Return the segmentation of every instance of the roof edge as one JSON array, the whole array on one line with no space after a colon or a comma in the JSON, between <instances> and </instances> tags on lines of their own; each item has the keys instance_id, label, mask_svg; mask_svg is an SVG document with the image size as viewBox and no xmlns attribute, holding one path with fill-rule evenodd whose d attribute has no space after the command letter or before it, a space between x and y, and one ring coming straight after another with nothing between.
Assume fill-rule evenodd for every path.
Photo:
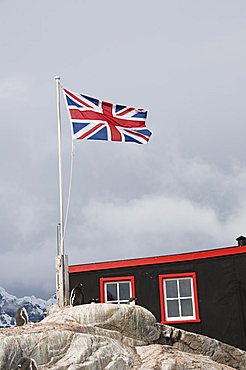
<instances>
[{"instance_id":1,"label":"roof edge","mask_svg":"<svg viewBox=\"0 0 246 370\"><path fill-rule=\"evenodd\" d=\"M112 269L118 268L140 266L157 264L177 262L196 260L203 259L218 257L224 256L235 255L246 253L246 246L235 246L231 247L200 251L179 254L160 256L121 260L83 264L69 266L68 269L69 273L73 273L90 271Z\"/></svg>"}]
</instances>

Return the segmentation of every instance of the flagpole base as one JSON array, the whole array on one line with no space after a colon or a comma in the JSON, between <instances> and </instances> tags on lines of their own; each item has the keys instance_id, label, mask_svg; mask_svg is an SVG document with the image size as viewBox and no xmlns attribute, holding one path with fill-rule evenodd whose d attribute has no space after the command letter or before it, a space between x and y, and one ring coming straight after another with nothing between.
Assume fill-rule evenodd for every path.
<instances>
[{"instance_id":1,"label":"flagpole base","mask_svg":"<svg viewBox=\"0 0 246 370\"><path fill-rule=\"evenodd\" d=\"M56 295L57 305L60 307L64 307L69 305L69 285L68 264L68 257L69 256L61 254L63 255L58 255L56 258Z\"/></svg>"}]
</instances>

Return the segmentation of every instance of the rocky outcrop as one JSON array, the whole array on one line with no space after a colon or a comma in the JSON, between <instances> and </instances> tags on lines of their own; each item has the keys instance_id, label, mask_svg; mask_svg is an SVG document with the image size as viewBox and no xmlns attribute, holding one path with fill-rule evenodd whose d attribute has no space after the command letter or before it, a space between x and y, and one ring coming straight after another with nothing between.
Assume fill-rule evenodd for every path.
<instances>
[{"instance_id":1,"label":"rocky outcrop","mask_svg":"<svg viewBox=\"0 0 246 370\"><path fill-rule=\"evenodd\" d=\"M171 339L173 348L175 348L183 352L186 352L194 354L200 354L205 356L209 356L212 360L222 364L229 365L234 368L239 369L246 369L246 360L244 351L226 344L214 339L201 335L185 331L178 329L165 325L160 325L162 332L160 343L165 343L165 333L171 333Z\"/></svg>"},{"instance_id":2,"label":"rocky outcrop","mask_svg":"<svg viewBox=\"0 0 246 370\"><path fill-rule=\"evenodd\" d=\"M199 355L191 355L187 353L176 350L170 346L156 345L151 345L147 347L137 347L137 354L139 355L141 364L139 369L144 370L154 369L163 370L224 370L235 369L229 366L220 364L213 361L208 357Z\"/></svg>"},{"instance_id":3,"label":"rocky outcrop","mask_svg":"<svg viewBox=\"0 0 246 370\"><path fill-rule=\"evenodd\" d=\"M0 330L0 370L14 369L20 357L25 356L35 359L38 365L38 369L69 370L121 370L136 369L149 370L153 369L160 370L208 369L213 370L246 369L246 357L245 352L229 346L220 344L223 351L227 353L227 363L219 356L215 356L216 349L213 340L205 337L194 335L194 338L188 337L191 333L183 332L172 332L173 345L162 344L166 341L166 332L169 328L157 324L153 315L145 309L139 306L100 304L93 304L61 309L53 307L48 316L40 323ZM207 349L203 343L207 342Z\"/></svg>"}]
</instances>

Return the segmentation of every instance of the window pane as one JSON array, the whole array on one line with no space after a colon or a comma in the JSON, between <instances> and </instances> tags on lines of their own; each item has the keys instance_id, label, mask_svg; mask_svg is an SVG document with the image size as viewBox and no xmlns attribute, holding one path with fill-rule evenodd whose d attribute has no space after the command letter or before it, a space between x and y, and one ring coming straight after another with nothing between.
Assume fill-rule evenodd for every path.
<instances>
[{"instance_id":1,"label":"window pane","mask_svg":"<svg viewBox=\"0 0 246 370\"><path fill-rule=\"evenodd\" d=\"M174 298L178 297L177 282L177 280L167 280L165 281L166 287L166 297L169 298Z\"/></svg>"},{"instance_id":2,"label":"window pane","mask_svg":"<svg viewBox=\"0 0 246 370\"><path fill-rule=\"evenodd\" d=\"M192 299L181 299L181 315L184 316L193 316L193 310L192 303Z\"/></svg>"},{"instance_id":3,"label":"window pane","mask_svg":"<svg viewBox=\"0 0 246 370\"><path fill-rule=\"evenodd\" d=\"M107 301L112 301L117 300L117 284L113 283L111 284L106 284L107 294Z\"/></svg>"},{"instance_id":4,"label":"window pane","mask_svg":"<svg viewBox=\"0 0 246 370\"><path fill-rule=\"evenodd\" d=\"M179 309L178 300L168 300L167 303L167 310L169 319L171 317L178 317L180 316Z\"/></svg>"},{"instance_id":5,"label":"window pane","mask_svg":"<svg viewBox=\"0 0 246 370\"><path fill-rule=\"evenodd\" d=\"M120 295L119 299L122 300L129 300L130 296L130 286L129 282L123 282L125 283L121 282L123 283L119 283L119 295Z\"/></svg>"},{"instance_id":6,"label":"window pane","mask_svg":"<svg viewBox=\"0 0 246 370\"><path fill-rule=\"evenodd\" d=\"M191 279L181 279L180 281L179 279L180 296L183 297L190 297L192 296L191 291Z\"/></svg>"}]
</instances>

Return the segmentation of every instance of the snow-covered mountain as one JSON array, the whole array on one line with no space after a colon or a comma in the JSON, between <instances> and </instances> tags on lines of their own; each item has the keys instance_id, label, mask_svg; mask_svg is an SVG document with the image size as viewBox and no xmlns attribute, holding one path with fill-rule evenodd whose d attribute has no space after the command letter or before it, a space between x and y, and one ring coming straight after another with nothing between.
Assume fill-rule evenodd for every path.
<instances>
[{"instance_id":1,"label":"snow-covered mountain","mask_svg":"<svg viewBox=\"0 0 246 370\"><path fill-rule=\"evenodd\" d=\"M33 296L30 297L26 296L22 298L18 298L12 295L8 294L4 288L0 287L0 327L9 327L15 325L15 317L16 311L20 306L24 306L28 313L30 321L35 322L41 321L44 317L44 313L51 305L55 303L55 298L53 297L48 300L47 301Z\"/></svg>"}]
</instances>

